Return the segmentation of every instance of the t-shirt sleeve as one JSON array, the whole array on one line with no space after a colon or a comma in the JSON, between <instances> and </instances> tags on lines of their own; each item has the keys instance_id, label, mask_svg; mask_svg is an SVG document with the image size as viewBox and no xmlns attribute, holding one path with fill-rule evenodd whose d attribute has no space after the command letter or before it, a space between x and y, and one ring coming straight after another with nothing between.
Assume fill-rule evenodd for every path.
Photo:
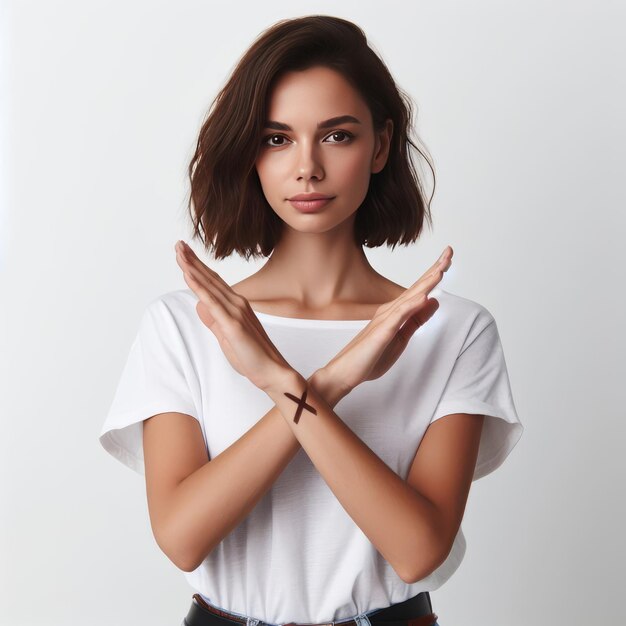
<instances>
[{"instance_id":1,"label":"t-shirt sleeve","mask_svg":"<svg viewBox=\"0 0 626 626\"><path fill-rule=\"evenodd\" d=\"M472 480L474 481L490 473L499 467L520 439L523 429L515 408L503 350L495 320L491 316L489 322L472 337L468 337L455 362L448 381L430 423L449 414L464 413L485 415L481 436L477 461Z\"/></svg>"},{"instance_id":2,"label":"t-shirt sleeve","mask_svg":"<svg viewBox=\"0 0 626 626\"><path fill-rule=\"evenodd\" d=\"M147 306L141 319L137 333L129 351L113 400L98 439L105 450L124 464L140 474L145 475L143 448L143 420L160 413L169 412L185 413L199 420L198 378L175 319L167 305L162 300L155 300Z\"/></svg>"}]
</instances>

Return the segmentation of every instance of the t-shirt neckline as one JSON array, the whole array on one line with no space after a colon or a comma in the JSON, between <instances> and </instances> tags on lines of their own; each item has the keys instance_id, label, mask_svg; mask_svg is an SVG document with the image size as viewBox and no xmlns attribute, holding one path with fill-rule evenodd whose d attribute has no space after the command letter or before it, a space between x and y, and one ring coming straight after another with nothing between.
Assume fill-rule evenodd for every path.
<instances>
[{"instance_id":1,"label":"t-shirt neckline","mask_svg":"<svg viewBox=\"0 0 626 626\"><path fill-rule=\"evenodd\" d=\"M326 327L353 328L366 326L372 319L361 320L357 319L352 320L340 319L322 319L300 318L284 317L258 311L252 309L259 320L286 326L311 327Z\"/></svg>"}]
</instances>

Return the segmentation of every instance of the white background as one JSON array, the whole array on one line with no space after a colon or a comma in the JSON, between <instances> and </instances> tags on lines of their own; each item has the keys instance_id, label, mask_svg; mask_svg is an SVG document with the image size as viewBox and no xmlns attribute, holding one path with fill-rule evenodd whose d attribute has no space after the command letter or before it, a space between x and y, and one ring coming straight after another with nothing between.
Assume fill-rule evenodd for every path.
<instances>
[{"instance_id":1,"label":"white background","mask_svg":"<svg viewBox=\"0 0 626 626\"><path fill-rule=\"evenodd\" d=\"M441 287L485 305L498 322L517 408L526 432L501 469L473 484L463 524L468 543L466 558L451 580L431 595L441 626L514 626L618 624L623 618L625 400L624 329L625 94L624 4L616 2L398 2L195 2L5 0L0 6L1 39L0 130L1 405L0 444L0 624L6 625L178 626L189 608L192 593L183 576L159 549L150 529L143 479L106 454L97 438L144 307L153 297L185 286L172 249L178 237L189 241L186 170L207 107L255 36L279 19L320 12L345 17L363 28L399 83L417 102L416 129L434 159L438 184L432 206L435 227L410 248L366 250L377 270L408 287L449 243L455 248L454 262ZM237 257L212 265L231 285L261 267Z\"/></svg>"}]
</instances>

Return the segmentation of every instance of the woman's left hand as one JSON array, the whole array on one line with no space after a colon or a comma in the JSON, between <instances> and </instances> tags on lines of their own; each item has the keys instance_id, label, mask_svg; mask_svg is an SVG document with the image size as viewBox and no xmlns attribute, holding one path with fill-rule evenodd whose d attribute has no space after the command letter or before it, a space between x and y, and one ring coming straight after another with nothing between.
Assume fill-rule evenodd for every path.
<instances>
[{"instance_id":1,"label":"woman's left hand","mask_svg":"<svg viewBox=\"0 0 626 626\"><path fill-rule=\"evenodd\" d=\"M191 248L181 241L175 245L177 262L183 272L186 283L199 298L196 309L201 320L215 335L226 357L236 371L246 377L259 388L267 392L277 388L282 388L285 377L293 374L294 371L269 338L255 314L246 298L236 293L217 273L206 266L195 254Z\"/></svg>"},{"instance_id":2,"label":"woman's left hand","mask_svg":"<svg viewBox=\"0 0 626 626\"><path fill-rule=\"evenodd\" d=\"M429 320L440 305L435 298L428 298L428 293L441 281L443 274L450 266L453 253L452 247L448 246L440 257L419 279L397 298L380 306L371 321L325 366L315 373L319 381L332 387L337 400L346 395L362 382L379 378L395 363L406 347L410 338L418 328Z\"/></svg>"}]
</instances>

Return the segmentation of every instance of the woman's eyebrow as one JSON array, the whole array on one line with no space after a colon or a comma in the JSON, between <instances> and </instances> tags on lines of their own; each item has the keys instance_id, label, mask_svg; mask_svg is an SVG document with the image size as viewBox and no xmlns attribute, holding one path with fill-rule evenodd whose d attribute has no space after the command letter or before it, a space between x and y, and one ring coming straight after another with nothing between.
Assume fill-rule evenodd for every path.
<instances>
[{"instance_id":1,"label":"woman's eyebrow","mask_svg":"<svg viewBox=\"0 0 626 626\"><path fill-rule=\"evenodd\" d=\"M362 124L359 120L353 116L349 115L342 115L317 123L317 129L325 129L342 124L349 123ZM264 128L276 130L289 131L293 130L288 124L276 121L270 120L265 123Z\"/></svg>"}]
</instances>

